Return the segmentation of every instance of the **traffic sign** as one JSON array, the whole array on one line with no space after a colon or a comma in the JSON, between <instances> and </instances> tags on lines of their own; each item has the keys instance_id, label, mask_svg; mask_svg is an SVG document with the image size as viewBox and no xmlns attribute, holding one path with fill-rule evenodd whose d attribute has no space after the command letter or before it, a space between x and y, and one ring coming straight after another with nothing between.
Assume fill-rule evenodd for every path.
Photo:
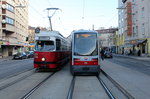
<instances>
[{"instance_id":1,"label":"traffic sign","mask_svg":"<svg viewBox=\"0 0 150 99\"><path fill-rule=\"evenodd\" d=\"M35 33L39 33L40 32L40 28L38 26L35 30Z\"/></svg>"}]
</instances>

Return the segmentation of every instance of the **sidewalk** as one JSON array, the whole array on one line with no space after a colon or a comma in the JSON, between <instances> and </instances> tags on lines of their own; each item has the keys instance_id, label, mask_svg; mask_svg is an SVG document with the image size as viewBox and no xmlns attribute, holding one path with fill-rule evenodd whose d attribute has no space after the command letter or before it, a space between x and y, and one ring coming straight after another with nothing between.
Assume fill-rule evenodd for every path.
<instances>
[{"instance_id":1,"label":"sidewalk","mask_svg":"<svg viewBox=\"0 0 150 99\"><path fill-rule=\"evenodd\" d=\"M139 60L150 61L150 57L144 56L139 56L127 55L117 54L113 54L113 56L118 57L122 57L135 59Z\"/></svg>"},{"instance_id":2,"label":"sidewalk","mask_svg":"<svg viewBox=\"0 0 150 99\"><path fill-rule=\"evenodd\" d=\"M12 60L13 58L13 56L8 56L10 57L0 58L0 62Z\"/></svg>"},{"instance_id":3,"label":"sidewalk","mask_svg":"<svg viewBox=\"0 0 150 99\"><path fill-rule=\"evenodd\" d=\"M103 70L117 82L121 86L127 91L134 97L136 98L134 99L150 99L150 93L149 95L150 89L150 85L149 87L150 81L150 76L138 71L134 70L135 69L125 67L119 64L114 63L110 61L105 60L105 62L104 60L101 66L102 70Z\"/></svg>"}]
</instances>

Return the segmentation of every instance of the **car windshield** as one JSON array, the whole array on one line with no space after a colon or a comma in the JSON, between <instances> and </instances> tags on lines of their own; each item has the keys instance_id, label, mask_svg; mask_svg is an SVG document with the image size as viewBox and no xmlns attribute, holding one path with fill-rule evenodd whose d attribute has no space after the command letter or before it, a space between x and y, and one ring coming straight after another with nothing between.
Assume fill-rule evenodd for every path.
<instances>
[{"instance_id":1,"label":"car windshield","mask_svg":"<svg viewBox=\"0 0 150 99\"><path fill-rule=\"evenodd\" d=\"M38 41L36 45L35 50L40 51L47 51L54 50L55 49L54 44L54 42L52 41Z\"/></svg>"},{"instance_id":2,"label":"car windshield","mask_svg":"<svg viewBox=\"0 0 150 99\"><path fill-rule=\"evenodd\" d=\"M97 41L97 37L96 34L92 33L76 33L74 37L75 40L74 45L74 55L85 56L94 56L98 54L98 50L97 52L98 49L96 41Z\"/></svg>"}]
</instances>

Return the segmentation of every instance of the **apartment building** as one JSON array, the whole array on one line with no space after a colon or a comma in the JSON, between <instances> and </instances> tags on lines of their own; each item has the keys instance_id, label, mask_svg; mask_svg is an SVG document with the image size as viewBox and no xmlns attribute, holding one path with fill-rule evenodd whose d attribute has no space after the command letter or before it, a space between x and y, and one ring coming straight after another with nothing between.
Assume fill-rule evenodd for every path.
<instances>
[{"instance_id":1,"label":"apartment building","mask_svg":"<svg viewBox=\"0 0 150 99\"><path fill-rule=\"evenodd\" d=\"M138 55L139 52L142 55L149 56L150 54L150 9L150 0L118 0L118 13L119 21L118 19L119 29L118 34L124 36L124 45L119 47L121 48L120 49L126 53L128 53L130 49L133 53L133 55Z\"/></svg>"},{"instance_id":2,"label":"apartment building","mask_svg":"<svg viewBox=\"0 0 150 99\"><path fill-rule=\"evenodd\" d=\"M25 46L26 48L28 45L28 41L27 43L26 39L28 36L28 1L26 0L1 0L0 2L1 12L3 13L0 13L0 30L1 28L0 35L0 57L5 57L10 56L17 52L25 50Z\"/></svg>"},{"instance_id":3,"label":"apartment building","mask_svg":"<svg viewBox=\"0 0 150 99\"><path fill-rule=\"evenodd\" d=\"M28 29L28 33L29 33L28 38L29 46L30 44L29 50L33 50L34 49L35 41L35 27L29 26Z\"/></svg>"},{"instance_id":4,"label":"apartment building","mask_svg":"<svg viewBox=\"0 0 150 99\"><path fill-rule=\"evenodd\" d=\"M116 52L115 41L116 30L117 32L118 30L118 28L110 28L108 29L103 29L95 30L99 33L99 37L98 37L100 41L100 47L107 48L111 49L113 52Z\"/></svg>"}]
</instances>

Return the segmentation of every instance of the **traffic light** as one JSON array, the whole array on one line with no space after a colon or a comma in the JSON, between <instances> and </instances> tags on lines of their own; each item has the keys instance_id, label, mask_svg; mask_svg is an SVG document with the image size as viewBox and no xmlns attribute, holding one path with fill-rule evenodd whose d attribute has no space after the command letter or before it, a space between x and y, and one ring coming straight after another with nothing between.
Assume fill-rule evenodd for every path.
<instances>
[{"instance_id":1,"label":"traffic light","mask_svg":"<svg viewBox=\"0 0 150 99\"><path fill-rule=\"evenodd\" d=\"M26 37L26 41L30 40L28 39L30 38Z\"/></svg>"}]
</instances>

